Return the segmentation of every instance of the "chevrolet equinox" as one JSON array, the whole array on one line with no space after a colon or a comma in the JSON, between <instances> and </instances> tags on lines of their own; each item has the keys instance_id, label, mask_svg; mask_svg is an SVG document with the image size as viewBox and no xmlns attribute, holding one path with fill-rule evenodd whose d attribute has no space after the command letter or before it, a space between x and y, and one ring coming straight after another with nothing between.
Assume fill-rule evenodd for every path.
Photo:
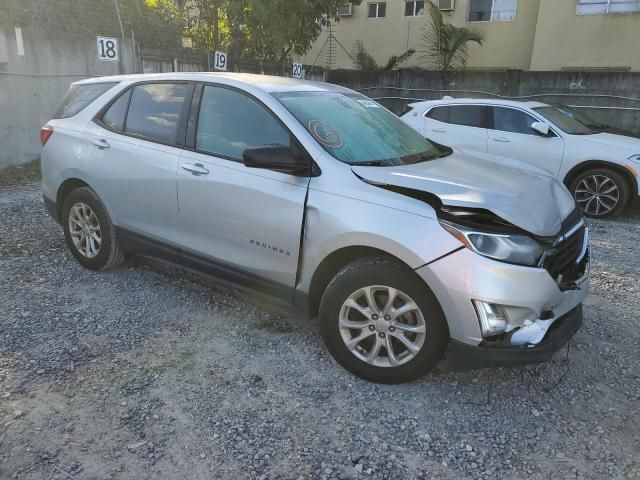
<instances>
[{"instance_id":1,"label":"chevrolet equinox","mask_svg":"<svg viewBox=\"0 0 640 480\"><path fill-rule=\"evenodd\" d=\"M545 361L568 341L582 324L582 303L589 289L589 236L579 208L563 184L545 171L514 159L460 151L428 141L379 104L351 90L337 86L276 77L239 74L177 73L96 78L73 83L54 118L41 129L44 202L52 217L62 224L69 251L85 267L97 271L120 264L128 253L162 258L238 285L260 290L320 318L320 331L330 353L345 369L372 382L397 383L414 380L431 370L445 353L475 366L510 365Z\"/></svg>"}]
</instances>

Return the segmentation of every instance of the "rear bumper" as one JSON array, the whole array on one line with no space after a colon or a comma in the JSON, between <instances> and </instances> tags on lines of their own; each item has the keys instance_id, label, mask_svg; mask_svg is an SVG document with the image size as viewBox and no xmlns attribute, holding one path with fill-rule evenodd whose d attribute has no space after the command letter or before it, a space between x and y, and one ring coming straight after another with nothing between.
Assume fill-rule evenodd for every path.
<instances>
[{"instance_id":1,"label":"rear bumper","mask_svg":"<svg viewBox=\"0 0 640 480\"><path fill-rule=\"evenodd\" d=\"M474 346L455 341L450 343L447 355L450 365L471 368L480 368L521 365L540 363L547 361L559 350L568 343L583 324L583 317L582 306L581 304L554 322L541 342L536 345L530 346L525 345L521 346L491 347L482 344Z\"/></svg>"}]
</instances>

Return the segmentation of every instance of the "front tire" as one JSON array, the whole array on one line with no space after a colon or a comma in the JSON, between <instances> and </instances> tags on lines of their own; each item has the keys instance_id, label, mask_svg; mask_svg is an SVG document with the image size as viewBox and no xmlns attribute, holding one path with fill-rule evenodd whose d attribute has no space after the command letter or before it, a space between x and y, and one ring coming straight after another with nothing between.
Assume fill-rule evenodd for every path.
<instances>
[{"instance_id":1,"label":"front tire","mask_svg":"<svg viewBox=\"0 0 640 480\"><path fill-rule=\"evenodd\" d=\"M604 168L598 168L585 171L572 181L570 189L579 207L586 216L593 218L603 218L616 215L622 211L627 203L630 195L628 185L624 177L620 174L612 170Z\"/></svg>"},{"instance_id":2,"label":"front tire","mask_svg":"<svg viewBox=\"0 0 640 480\"><path fill-rule=\"evenodd\" d=\"M388 257L377 256L356 260L342 269L328 285L320 304L321 334L328 349L337 362L350 372L361 378L378 383L395 384L414 381L432 370L443 355L449 338L448 328L440 305L427 285L411 269Z\"/></svg>"},{"instance_id":3,"label":"front tire","mask_svg":"<svg viewBox=\"0 0 640 480\"><path fill-rule=\"evenodd\" d=\"M81 265L92 270L103 270L119 265L124 261L124 254L118 243L114 226L106 209L96 193L90 187L81 187L71 192L64 201L62 212L63 227L66 243L72 254Z\"/></svg>"}]
</instances>

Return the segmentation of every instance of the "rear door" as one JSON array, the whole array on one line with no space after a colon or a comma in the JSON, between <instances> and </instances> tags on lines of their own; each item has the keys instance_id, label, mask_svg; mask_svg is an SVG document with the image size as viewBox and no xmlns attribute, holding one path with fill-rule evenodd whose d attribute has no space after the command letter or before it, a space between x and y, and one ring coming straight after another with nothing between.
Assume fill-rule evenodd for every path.
<instances>
[{"instance_id":1,"label":"rear door","mask_svg":"<svg viewBox=\"0 0 640 480\"><path fill-rule=\"evenodd\" d=\"M432 107L425 115L426 138L441 144L483 153L487 151L487 129L489 121L489 111L487 107L482 105L448 105Z\"/></svg>"},{"instance_id":2,"label":"rear door","mask_svg":"<svg viewBox=\"0 0 640 480\"><path fill-rule=\"evenodd\" d=\"M196 91L192 111L196 112L189 124L188 145L181 157L178 172L178 190L180 233L180 242L186 251L206 263L213 273L282 297L292 294L296 276L305 201L309 178L264 169L248 168L243 163L243 153L246 148L273 145L285 145L300 148L288 130L265 105L245 92L219 85L200 85Z\"/></svg>"},{"instance_id":3,"label":"rear door","mask_svg":"<svg viewBox=\"0 0 640 480\"><path fill-rule=\"evenodd\" d=\"M489 131L489 153L509 157L528 162L544 169L555 175L559 174L564 152L564 140L552 131L546 136L542 136L531 128L531 125L539 120L523 110L511 107L501 106L491 106L492 127Z\"/></svg>"},{"instance_id":4,"label":"rear door","mask_svg":"<svg viewBox=\"0 0 640 480\"><path fill-rule=\"evenodd\" d=\"M126 232L174 244L179 240L178 227L176 170L182 147L179 137L187 98L192 87L188 82L154 82L135 85L116 98L96 120L90 124L85 134L86 142L86 167L94 179L94 187L109 209L118 227Z\"/></svg>"}]
</instances>

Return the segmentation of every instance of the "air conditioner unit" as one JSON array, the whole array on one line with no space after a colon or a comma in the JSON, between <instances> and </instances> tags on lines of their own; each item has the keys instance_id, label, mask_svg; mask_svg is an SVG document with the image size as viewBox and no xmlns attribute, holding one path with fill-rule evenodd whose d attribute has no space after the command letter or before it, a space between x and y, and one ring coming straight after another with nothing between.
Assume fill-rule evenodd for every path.
<instances>
[{"instance_id":1,"label":"air conditioner unit","mask_svg":"<svg viewBox=\"0 0 640 480\"><path fill-rule=\"evenodd\" d=\"M438 3L438 7L440 11L453 11L455 8L455 0L438 0L437 3Z\"/></svg>"},{"instance_id":2,"label":"air conditioner unit","mask_svg":"<svg viewBox=\"0 0 640 480\"><path fill-rule=\"evenodd\" d=\"M354 15L354 8L353 4L349 3L345 3L345 4L338 5L338 7L337 12L338 16L349 16Z\"/></svg>"}]
</instances>

